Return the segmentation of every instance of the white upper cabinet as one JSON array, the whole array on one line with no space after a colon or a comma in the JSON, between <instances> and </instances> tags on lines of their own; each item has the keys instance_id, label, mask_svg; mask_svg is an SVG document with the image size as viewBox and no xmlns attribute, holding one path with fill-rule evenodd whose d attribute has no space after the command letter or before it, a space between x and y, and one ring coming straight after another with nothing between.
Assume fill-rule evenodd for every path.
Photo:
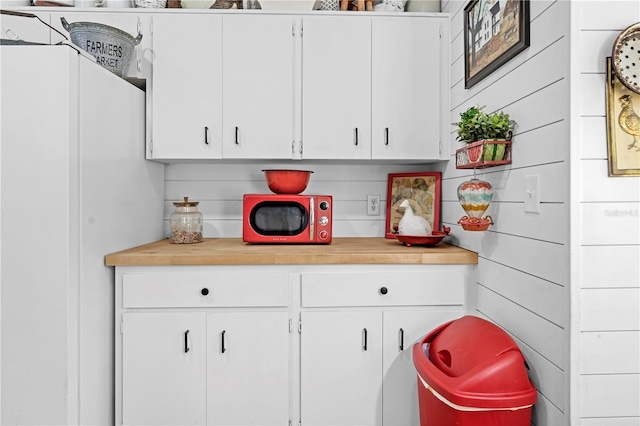
<instances>
[{"instance_id":1,"label":"white upper cabinet","mask_svg":"<svg viewBox=\"0 0 640 426\"><path fill-rule=\"evenodd\" d=\"M448 62L441 61L442 51L448 47L440 39L446 19L411 17L377 17L372 20L371 87L372 159L437 159L442 157L440 150L442 117L448 115L448 104L443 96L442 87L449 88L445 86Z\"/></svg>"},{"instance_id":2,"label":"white upper cabinet","mask_svg":"<svg viewBox=\"0 0 640 426\"><path fill-rule=\"evenodd\" d=\"M148 87L151 121L147 158L159 160L203 159L231 159L388 160L431 161L448 159L448 153L441 150L448 112L448 40L448 17L444 15L401 15L338 13L296 14L260 13L225 13L204 11L197 13L157 13L153 15L153 74Z\"/></svg>"},{"instance_id":3,"label":"white upper cabinet","mask_svg":"<svg viewBox=\"0 0 640 426\"><path fill-rule=\"evenodd\" d=\"M148 141L147 157L151 159L218 159L222 157L222 66L220 60L222 56L222 16L211 14L184 15L176 14L159 14L153 16L153 69L151 81L147 88L151 113L150 141Z\"/></svg>"},{"instance_id":4,"label":"white upper cabinet","mask_svg":"<svg viewBox=\"0 0 640 426\"><path fill-rule=\"evenodd\" d=\"M294 137L294 18L289 15L269 15L263 16L253 15L224 15L223 24L224 28L222 61L223 69L223 97L224 101L223 116L223 157L229 158L288 159L292 158L292 146Z\"/></svg>"},{"instance_id":5,"label":"white upper cabinet","mask_svg":"<svg viewBox=\"0 0 640 426\"><path fill-rule=\"evenodd\" d=\"M322 17L304 16L303 21L302 44L302 159L371 159L371 19L365 16L361 17L353 16L348 18L336 16Z\"/></svg>"}]
</instances>

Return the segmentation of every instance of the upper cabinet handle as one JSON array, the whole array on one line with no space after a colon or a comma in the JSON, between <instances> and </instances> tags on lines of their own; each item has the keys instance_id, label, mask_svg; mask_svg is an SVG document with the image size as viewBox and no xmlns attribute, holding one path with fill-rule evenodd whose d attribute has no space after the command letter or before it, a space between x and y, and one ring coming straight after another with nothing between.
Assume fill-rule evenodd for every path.
<instances>
[{"instance_id":1,"label":"upper cabinet handle","mask_svg":"<svg viewBox=\"0 0 640 426\"><path fill-rule=\"evenodd\" d=\"M385 129L385 145L389 145L389 129L387 126Z\"/></svg>"},{"instance_id":2,"label":"upper cabinet handle","mask_svg":"<svg viewBox=\"0 0 640 426\"><path fill-rule=\"evenodd\" d=\"M221 333L221 353L225 353L226 351L225 342L225 338L226 330L223 330Z\"/></svg>"},{"instance_id":3,"label":"upper cabinet handle","mask_svg":"<svg viewBox=\"0 0 640 426\"><path fill-rule=\"evenodd\" d=\"M363 351L367 351L367 347L368 333L366 328L364 328L363 331L363 343L362 347Z\"/></svg>"},{"instance_id":4,"label":"upper cabinet handle","mask_svg":"<svg viewBox=\"0 0 640 426\"><path fill-rule=\"evenodd\" d=\"M205 126L204 135L204 140L205 144L209 145L209 130L208 126Z\"/></svg>"},{"instance_id":5,"label":"upper cabinet handle","mask_svg":"<svg viewBox=\"0 0 640 426\"><path fill-rule=\"evenodd\" d=\"M401 353L404 349L404 332L403 328L400 328L399 331L399 346L398 348Z\"/></svg>"},{"instance_id":6,"label":"upper cabinet handle","mask_svg":"<svg viewBox=\"0 0 640 426\"><path fill-rule=\"evenodd\" d=\"M188 336L189 334L189 330L186 330L184 333L184 353L188 353L190 349L189 346Z\"/></svg>"},{"instance_id":7,"label":"upper cabinet handle","mask_svg":"<svg viewBox=\"0 0 640 426\"><path fill-rule=\"evenodd\" d=\"M355 146L358 146L358 128L355 128Z\"/></svg>"},{"instance_id":8,"label":"upper cabinet handle","mask_svg":"<svg viewBox=\"0 0 640 426\"><path fill-rule=\"evenodd\" d=\"M239 133L239 129L236 125L235 130L235 144L238 145L239 143L238 135Z\"/></svg>"}]
</instances>

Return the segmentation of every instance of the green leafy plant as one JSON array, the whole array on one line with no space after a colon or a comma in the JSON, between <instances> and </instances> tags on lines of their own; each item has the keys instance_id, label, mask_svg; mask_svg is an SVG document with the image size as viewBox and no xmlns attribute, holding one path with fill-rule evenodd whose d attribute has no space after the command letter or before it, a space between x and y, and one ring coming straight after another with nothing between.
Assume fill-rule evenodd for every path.
<instances>
[{"instance_id":1,"label":"green leafy plant","mask_svg":"<svg viewBox=\"0 0 640 426\"><path fill-rule=\"evenodd\" d=\"M515 122L511 120L509 115L503 112L487 113L483 111L481 107L473 106L460 113L461 118L459 122L453 124L458 127L457 134L457 140L467 143L485 139L489 140L494 139L510 139Z\"/></svg>"}]
</instances>

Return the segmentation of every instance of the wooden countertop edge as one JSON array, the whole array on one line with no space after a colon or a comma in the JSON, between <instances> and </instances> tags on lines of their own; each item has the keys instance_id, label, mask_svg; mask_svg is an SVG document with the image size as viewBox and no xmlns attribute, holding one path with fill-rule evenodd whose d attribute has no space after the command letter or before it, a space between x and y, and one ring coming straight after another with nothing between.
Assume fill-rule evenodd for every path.
<instances>
[{"instance_id":1,"label":"wooden countertop edge","mask_svg":"<svg viewBox=\"0 0 640 426\"><path fill-rule=\"evenodd\" d=\"M312 264L416 264L421 265L478 264L478 253L444 243L434 247L425 247L419 246L405 247L396 240L380 238L337 238L329 245L247 245L239 239L206 239L203 243L187 245L174 245L165 240L158 241L110 254L105 257L105 265L112 266L231 265L282 265L293 264L297 265Z\"/></svg>"}]
</instances>

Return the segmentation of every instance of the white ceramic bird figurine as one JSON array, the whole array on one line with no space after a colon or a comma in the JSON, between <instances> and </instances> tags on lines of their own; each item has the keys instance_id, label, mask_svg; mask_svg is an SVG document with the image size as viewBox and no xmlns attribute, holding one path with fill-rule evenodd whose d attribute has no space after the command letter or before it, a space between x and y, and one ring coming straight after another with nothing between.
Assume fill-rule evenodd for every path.
<instances>
[{"instance_id":1,"label":"white ceramic bird figurine","mask_svg":"<svg viewBox=\"0 0 640 426\"><path fill-rule=\"evenodd\" d=\"M399 211L404 208L404 214L398 225L398 233L402 235L422 236L432 235L432 228L429 222L424 218L420 216L416 216L413 211L408 200L406 198L398 207Z\"/></svg>"}]
</instances>

